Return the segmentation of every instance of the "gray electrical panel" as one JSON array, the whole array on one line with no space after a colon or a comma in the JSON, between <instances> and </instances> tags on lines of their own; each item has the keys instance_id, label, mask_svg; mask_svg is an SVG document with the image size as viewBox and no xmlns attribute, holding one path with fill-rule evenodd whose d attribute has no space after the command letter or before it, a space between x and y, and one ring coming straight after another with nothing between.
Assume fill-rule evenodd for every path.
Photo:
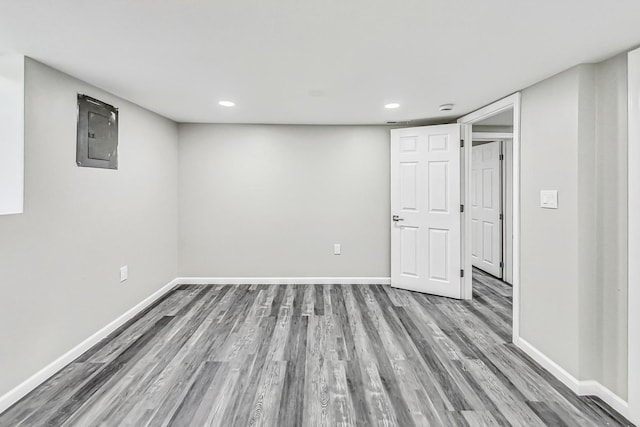
<instances>
[{"instance_id":1,"label":"gray electrical panel","mask_svg":"<svg viewBox=\"0 0 640 427\"><path fill-rule=\"evenodd\" d=\"M115 107L85 95L78 94L77 148L76 153L76 162L78 166L98 168L118 169L118 111Z\"/></svg>"}]
</instances>

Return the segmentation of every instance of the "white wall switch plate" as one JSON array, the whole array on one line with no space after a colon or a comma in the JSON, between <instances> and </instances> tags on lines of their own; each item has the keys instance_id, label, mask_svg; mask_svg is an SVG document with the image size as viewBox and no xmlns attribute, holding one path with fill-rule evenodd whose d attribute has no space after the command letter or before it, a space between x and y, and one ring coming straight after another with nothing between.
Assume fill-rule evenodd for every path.
<instances>
[{"instance_id":1,"label":"white wall switch plate","mask_svg":"<svg viewBox=\"0 0 640 427\"><path fill-rule=\"evenodd\" d=\"M540 207L548 209L558 209L558 194L557 190L540 190Z\"/></svg>"},{"instance_id":2,"label":"white wall switch plate","mask_svg":"<svg viewBox=\"0 0 640 427\"><path fill-rule=\"evenodd\" d=\"M124 266L120 268L120 282L123 282L127 280L128 278L128 266Z\"/></svg>"},{"instance_id":3,"label":"white wall switch plate","mask_svg":"<svg viewBox=\"0 0 640 427\"><path fill-rule=\"evenodd\" d=\"M334 255L340 255L341 253L341 244L337 243L338 244L334 244Z\"/></svg>"}]
</instances>

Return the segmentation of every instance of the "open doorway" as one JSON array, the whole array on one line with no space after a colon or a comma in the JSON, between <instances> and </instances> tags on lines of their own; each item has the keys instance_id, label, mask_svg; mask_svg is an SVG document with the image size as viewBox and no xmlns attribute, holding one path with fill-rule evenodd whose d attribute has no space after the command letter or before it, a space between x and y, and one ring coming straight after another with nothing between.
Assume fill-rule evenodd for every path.
<instances>
[{"instance_id":1,"label":"open doorway","mask_svg":"<svg viewBox=\"0 0 640 427\"><path fill-rule=\"evenodd\" d=\"M460 118L457 122L463 125L465 143L463 148L464 170L462 186L464 205L469 207L463 219L462 253L464 269L473 273L464 276L465 297L470 298L472 294L474 276L481 280L488 277L512 285L512 342L519 342L520 297L519 280L519 218L520 94L516 93Z\"/></svg>"},{"instance_id":2,"label":"open doorway","mask_svg":"<svg viewBox=\"0 0 640 427\"><path fill-rule=\"evenodd\" d=\"M513 142L513 107L502 112L472 124L471 173L470 203L471 229L471 255L474 272L482 271L509 284L513 283L513 223L512 219L513 205L513 182L512 178L513 166L512 158Z\"/></svg>"}]
</instances>

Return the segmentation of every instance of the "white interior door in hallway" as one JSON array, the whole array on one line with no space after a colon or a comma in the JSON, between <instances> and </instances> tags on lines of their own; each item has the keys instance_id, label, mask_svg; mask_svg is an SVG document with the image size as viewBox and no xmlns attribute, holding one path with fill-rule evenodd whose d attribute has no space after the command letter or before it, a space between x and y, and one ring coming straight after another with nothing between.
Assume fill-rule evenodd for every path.
<instances>
[{"instance_id":1,"label":"white interior door in hallway","mask_svg":"<svg viewBox=\"0 0 640 427\"><path fill-rule=\"evenodd\" d=\"M455 298L462 298L461 261L461 176L460 125L455 124L399 129L391 130L391 208L392 212L391 237L391 283L394 287Z\"/></svg>"},{"instance_id":2,"label":"white interior door in hallway","mask_svg":"<svg viewBox=\"0 0 640 427\"><path fill-rule=\"evenodd\" d=\"M501 141L476 144L472 148L471 202L471 221L472 249L471 253L472 265L498 278L502 278L502 258L503 254L502 241L502 221Z\"/></svg>"}]
</instances>

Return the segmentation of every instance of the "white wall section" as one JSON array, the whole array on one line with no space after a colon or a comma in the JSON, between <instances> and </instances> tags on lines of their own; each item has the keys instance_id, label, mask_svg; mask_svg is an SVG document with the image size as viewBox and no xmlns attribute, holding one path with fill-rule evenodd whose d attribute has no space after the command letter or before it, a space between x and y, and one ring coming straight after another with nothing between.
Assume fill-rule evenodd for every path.
<instances>
[{"instance_id":1,"label":"white wall section","mask_svg":"<svg viewBox=\"0 0 640 427\"><path fill-rule=\"evenodd\" d=\"M181 276L256 277L390 277L389 248L390 243L389 132L387 127L343 126L230 125L181 124L179 128L180 142L180 156L179 271ZM342 243L342 255L333 255L334 243Z\"/></svg>"},{"instance_id":2,"label":"white wall section","mask_svg":"<svg viewBox=\"0 0 640 427\"><path fill-rule=\"evenodd\" d=\"M520 336L574 376L578 378L578 285L577 274L578 252L577 208L578 142L577 132L578 122L578 92L579 68L574 68L524 90L522 94L521 131L521 311ZM560 208L556 210L539 209L539 193L541 189L557 189L560 197Z\"/></svg>"},{"instance_id":3,"label":"white wall section","mask_svg":"<svg viewBox=\"0 0 640 427\"><path fill-rule=\"evenodd\" d=\"M26 62L25 96L25 212L21 215L0 216L0 278L2 289L0 306L0 397L104 327L177 277L177 127L175 123L30 59ZM120 108L119 170L78 168L75 163L77 93L85 93ZM129 279L120 285L119 270L122 265L129 265Z\"/></svg>"},{"instance_id":4,"label":"white wall section","mask_svg":"<svg viewBox=\"0 0 640 427\"><path fill-rule=\"evenodd\" d=\"M522 204L521 337L577 380L594 380L624 401L627 397L627 282L625 273L628 261L626 250L627 241L626 148L626 61L623 55L601 63L578 66L524 90L522 101ZM558 189L560 207L556 210L539 209L538 196L541 189Z\"/></svg>"},{"instance_id":5,"label":"white wall section","mask_svg":"<svg viewBox=\"0 0 640 427\"><path fill-rule=\"evenodd\" d=\"M637 261L640 257L640 224L637 220L640 210L640 48L629 53L628 58L628 123L629 127L628 144L628 189L629 193L628 216L635 219L628 222L628 240L629 259L634 260L628 264L629 296L628 294L629 354L628 364L629 370L629 419L636 424L640 424L640 362L640 303L640 265Z\"/></svg>"},{"instance_id":6,"label":"white wall section","mask_svg":"<svg viewBox=\"0 0 640 427\"><path fill-rule=\"evenodd\" d=\"M0 215L7 214L23 213L24 170L24 56L13 54L0 54Z\"/></svg>"},{"instance_id":7,"label":"white wall section","mask_svg":"<svg viewBox=\"0 0 640 427\"><path fill-rule=\"evenodd\" d=\"M627 54L621 54L597 65L597 75L596 134L597 138L596 157L596 263L596 275L598 310L601 314L602 383L623 398L627 397L628 372L627 367L628 338L627 334L628 310L628 285L627 270L629 263L628 246L628 213L626 208L628 201L628 133Z\"/></svg>"}]
</instances>

